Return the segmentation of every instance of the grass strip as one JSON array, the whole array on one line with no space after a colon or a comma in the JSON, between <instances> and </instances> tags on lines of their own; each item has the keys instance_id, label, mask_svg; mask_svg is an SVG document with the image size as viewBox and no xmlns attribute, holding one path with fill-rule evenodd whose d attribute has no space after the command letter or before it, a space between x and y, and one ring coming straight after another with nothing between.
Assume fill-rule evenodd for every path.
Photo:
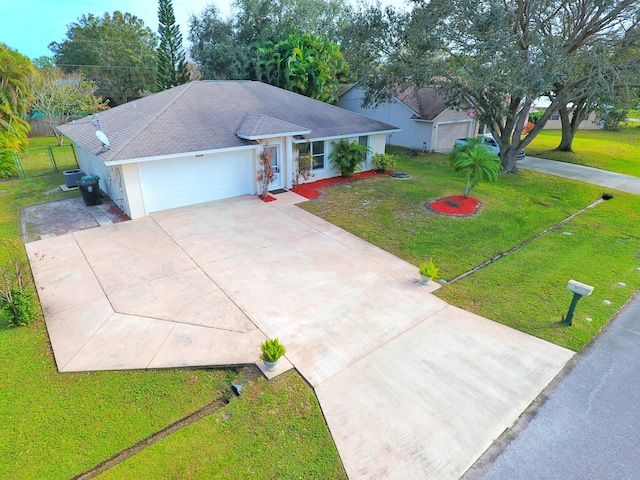
<instances>
[{"instance_id":1,"label":"grass strip","mask_svg":"<svg viewBox=\"0 0 640 480\"><path fill-rule=\"evenodd\" d=\"M527 155L597 168L614 172L640 177L640 127L631 123L619 131L593 130L579 130L576 134L573 144L573 152L562 152L554 150L560 144L561 130L542 130L526 149Z\"/></svg>"}]
</instances>

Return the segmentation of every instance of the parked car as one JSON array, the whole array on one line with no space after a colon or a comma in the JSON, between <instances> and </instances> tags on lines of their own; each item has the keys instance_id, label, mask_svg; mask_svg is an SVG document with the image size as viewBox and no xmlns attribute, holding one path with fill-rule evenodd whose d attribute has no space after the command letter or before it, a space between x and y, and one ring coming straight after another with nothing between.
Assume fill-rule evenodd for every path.
<instances>
[{"instance_id":1,"label":"parked car","mask_svg":"<svg viewBox=\"0 0 640 480\"><path fill-rule=\"evenodd\" d=\"M491 148L496 155L500 156L500 148L494 138L491 134L486 134L475 137L481 139L480 144ZM467 145L469 139L459 139L454 143L461 146ZM521 150L518 155L517 160L521 160L525 158L525 151Z\"/></svg>"}]
</instances>

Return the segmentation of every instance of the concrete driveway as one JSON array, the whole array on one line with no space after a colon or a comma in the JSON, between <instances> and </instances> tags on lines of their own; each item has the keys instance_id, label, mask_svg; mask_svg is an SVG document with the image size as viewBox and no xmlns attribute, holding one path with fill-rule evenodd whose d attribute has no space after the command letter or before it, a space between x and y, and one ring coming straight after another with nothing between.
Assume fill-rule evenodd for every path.
<instances>
[{"instance_id":1,"label":"concrete driveway","mask_svg":"<svg viewBox=\"0 0 640 480\"><path fill-rule=\"evenodd\" d=\"M572 352L451 306L429 293L438 286L420 286L415 267L294 206L301 198L287 191L268 205L251 196L162 212L143 219L77 232L27 244L58 368L62 372L97 370L245 364L257 360L261 340L277 337L288 346L287 358L315 389L349 478L454 479L459 477L521 413L572 357Z\"/></svg>"}]
</instances>

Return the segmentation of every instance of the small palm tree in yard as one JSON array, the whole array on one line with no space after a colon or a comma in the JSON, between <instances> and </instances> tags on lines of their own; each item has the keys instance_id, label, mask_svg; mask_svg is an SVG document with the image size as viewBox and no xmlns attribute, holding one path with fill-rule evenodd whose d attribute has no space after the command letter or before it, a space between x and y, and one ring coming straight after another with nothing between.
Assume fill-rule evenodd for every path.
<instances>
[{"instance_id":1,"label":"small palm tree in yard","mask_svg":"<svg viewBox=\"0 0 640 480\"><path fill-rule=\"evenodd\" d=\"M353 176L353 174L361 170L361 165L365 160L367 155L370 151L369 147L355 142L350 142L346 139L341 139L340 141L334 144L334 148L329 157L332 163L337 167L341 174L341 176L348 178Z\"/></svg>"},{"instance_id":2,"label":"small palm tree in yard","mask_svg":"<svg viewBox=\"0 0 640 480\"><path fill-rule=\"evenodd\" d=\"M478 184L483 181L491 182L496 181L498 176L502 170L502 166L499 158L489 147L480 144L478 139L471 139L467 145L456 145L450 154L449 158L451 165L456 172L462 172L466 174L466 183L464 191L465 197L469 197L474 187Z\"/></svg>"}]
</instances>

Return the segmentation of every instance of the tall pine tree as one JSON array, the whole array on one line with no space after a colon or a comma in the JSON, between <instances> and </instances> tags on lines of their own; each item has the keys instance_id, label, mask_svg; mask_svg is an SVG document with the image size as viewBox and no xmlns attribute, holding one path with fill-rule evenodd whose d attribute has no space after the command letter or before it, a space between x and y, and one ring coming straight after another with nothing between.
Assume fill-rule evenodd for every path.
<instances>
[{"instance_id":1,"label":"tall pine tree","mask_svg":"<svg viewBox=\"0 0 640 480\"><path fill-rule=\"evenodd\" d=\"M159 0L159 7L158 12L160 45L158 49L158 69L157 82L158 90L161 91L188 82L190 78L187 68L187 63L185 59L185 54L182 45L182 36L179 29L179 26L175 24L175 17L172 4L172 0Z\"/></svg>"}]
</instances>

